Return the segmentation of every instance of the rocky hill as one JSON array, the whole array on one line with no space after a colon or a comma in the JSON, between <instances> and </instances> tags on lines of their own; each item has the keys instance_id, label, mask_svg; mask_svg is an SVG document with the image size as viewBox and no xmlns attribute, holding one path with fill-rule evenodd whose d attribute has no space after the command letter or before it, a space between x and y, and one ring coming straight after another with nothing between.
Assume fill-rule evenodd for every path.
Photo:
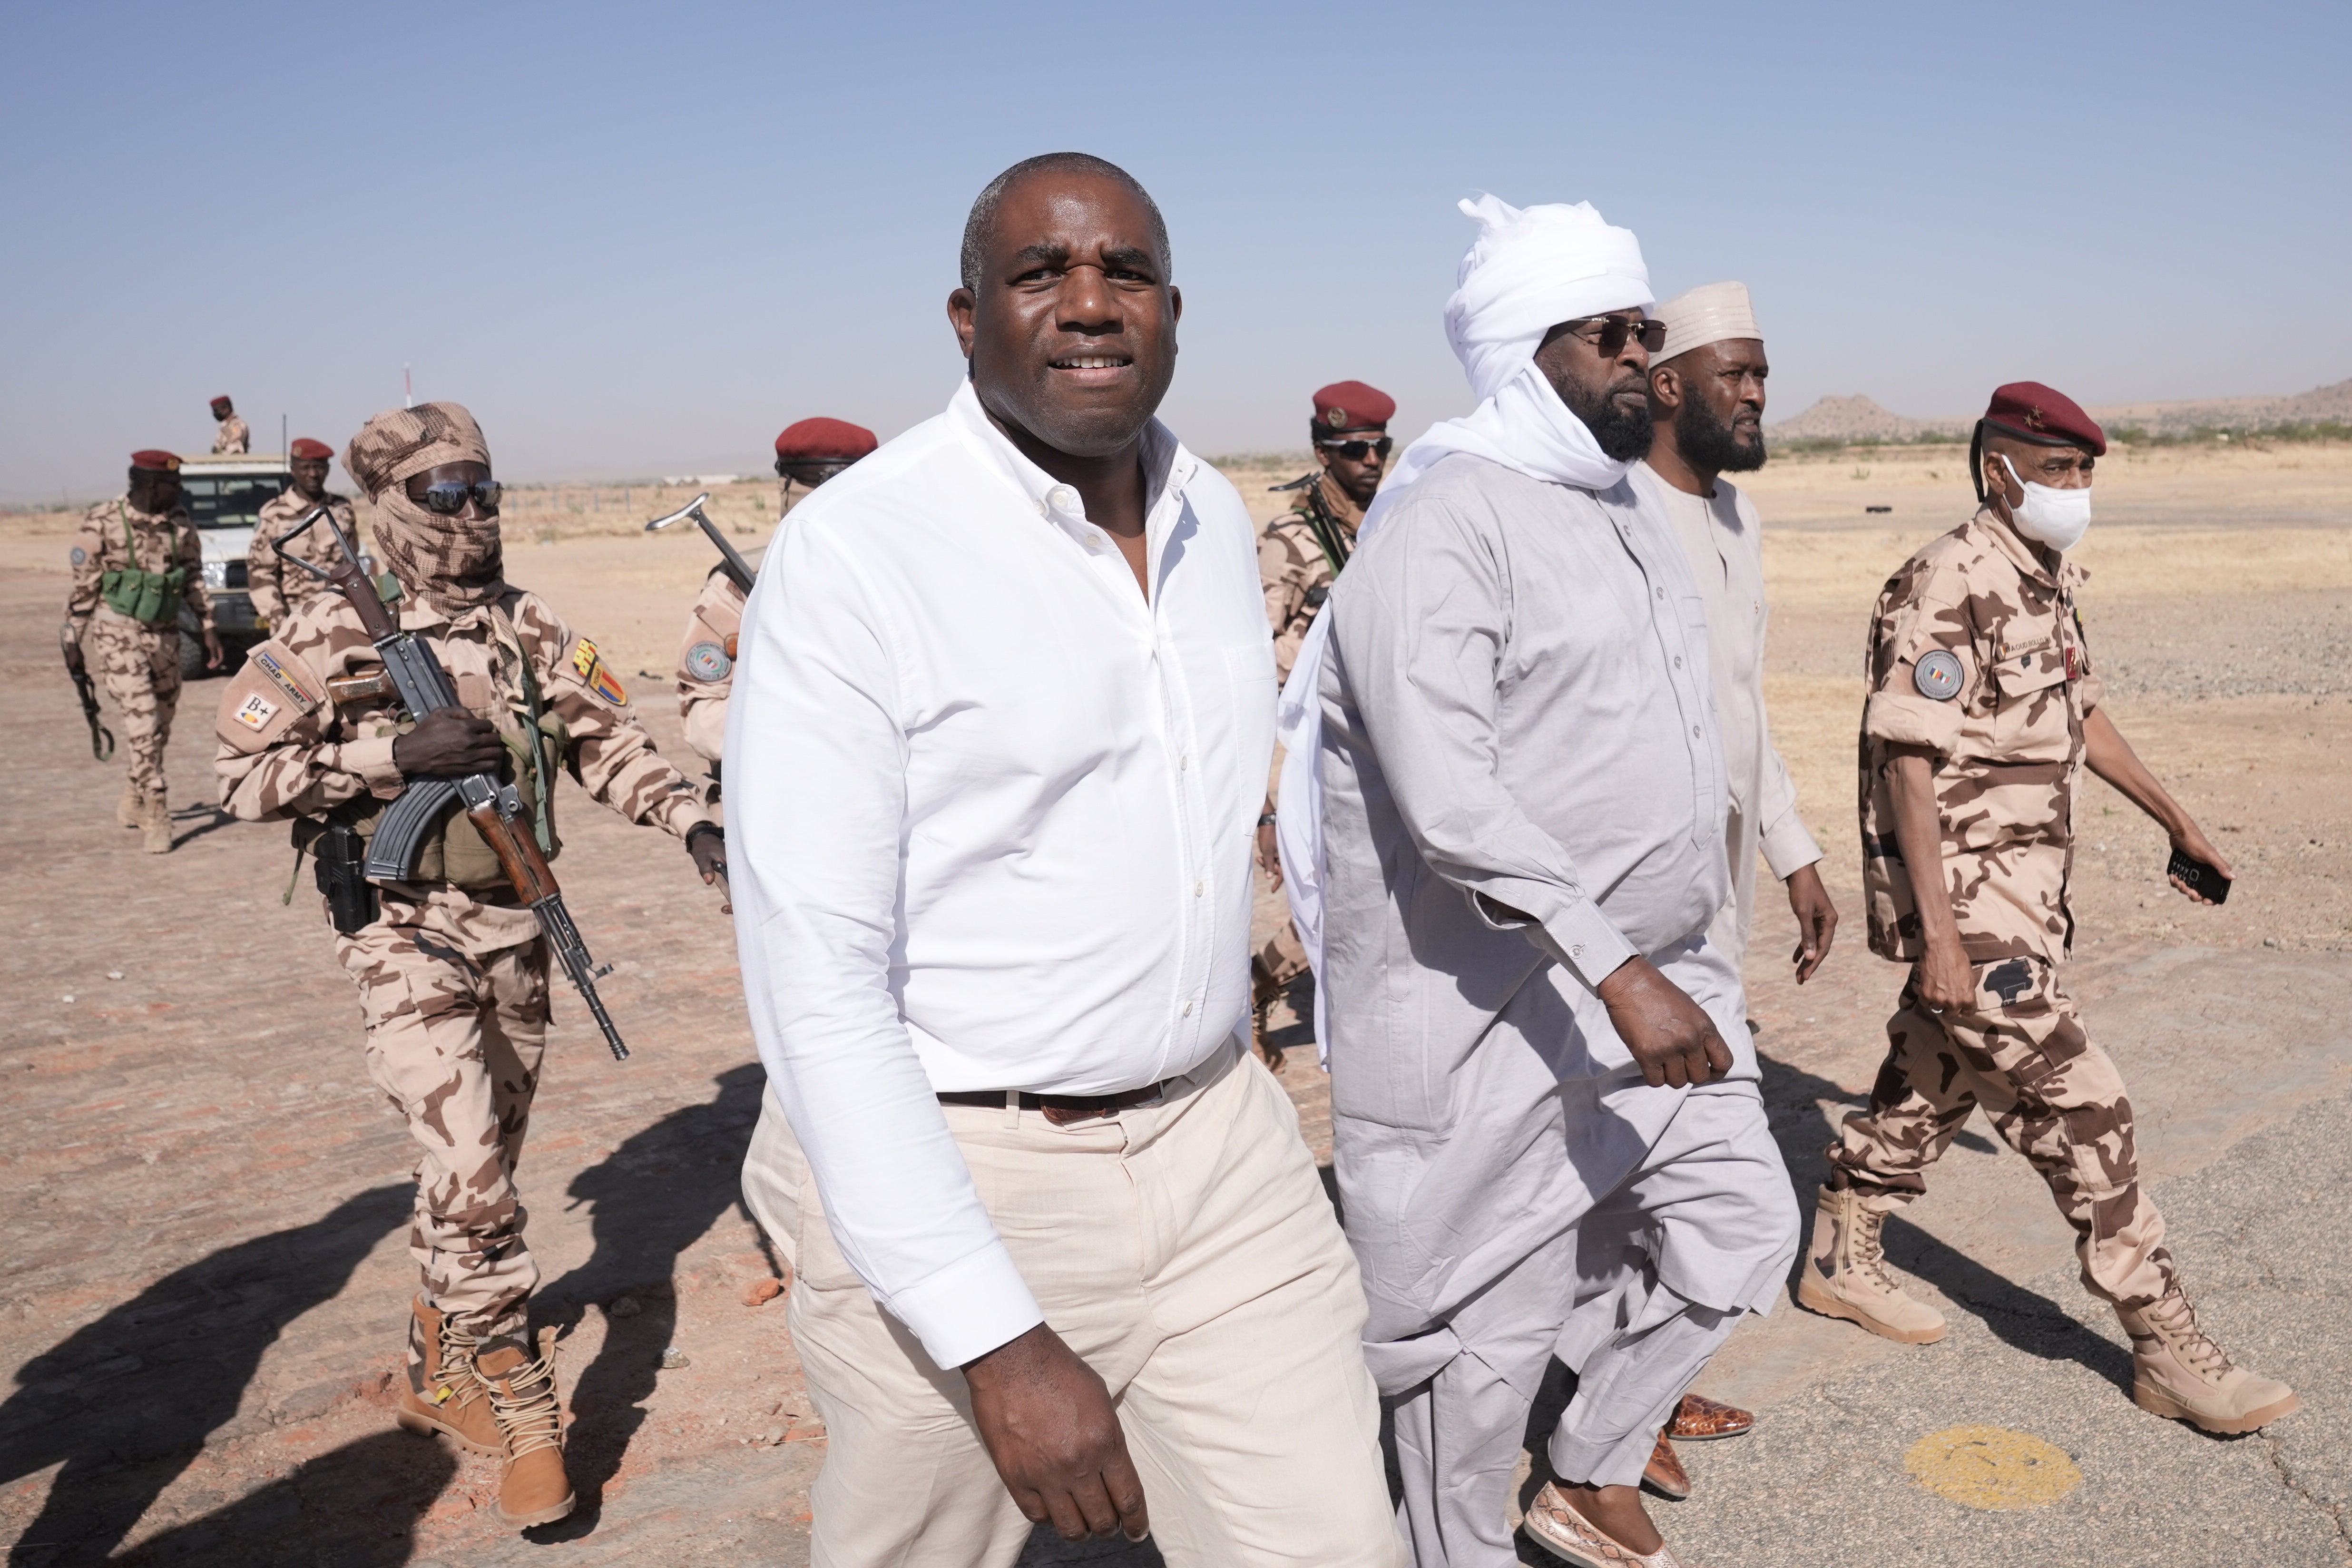
<instances>
[{"instance_id":1,"label":"rocky hill","mask_svg":"<svg viewBox=\"0 0 2352 1568\"><path fill-rule=\"evenodd\" d=\"M2087 411L2105 426L2135 426L2152 435L2187 435L2200 429L2254 430L2286 425L2330 422L2352 426L2352 379L2292 395L2093 405ZM1767 426L1767 435L1775 441L1818 440L1855 443L1915 440L1934 436L1967 436L1973 417L1915 418L1893 413L1864 395L1825 396L1793 417Z\"/></svg>"}]
</instances>

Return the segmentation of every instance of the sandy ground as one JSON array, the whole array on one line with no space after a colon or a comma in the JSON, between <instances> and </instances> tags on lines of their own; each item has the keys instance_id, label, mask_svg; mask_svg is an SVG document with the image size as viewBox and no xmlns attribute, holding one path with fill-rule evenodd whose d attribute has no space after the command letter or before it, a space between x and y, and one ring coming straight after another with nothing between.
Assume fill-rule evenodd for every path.
<instances>
[{"instance_id":1,"label":"sandy ground","mask_svg":"<svg viewBox=\"0 0 2352 1568\"><path fill-rule=\"evenodd\" d=\"M280 829L225 823L207 811L211 684L190 689L171 763L184 845L167 860L144 857L110 818L119 774L92 763L51 642L70 518L0 519L0 720L20 742L0 754L0 795L18 829L0 848L12 940L1 952L0 1363L16 1371L0 1425L0 1533L18 1562L405 1563L804 1563L807 1486L823 1454L778 1308L744 1305L745 1289L776 1271L733 1186L759 1091L725 924L674 845L569 795L563 875L636 1059L616 1066L564 995L523 1177L548 1321L562 1324L582 1514L524 1541L490 1523L494 1468L390 1429L387 1413L409 1283L405 1133L362 1079L355 1010L307 891L281 905L291 859ZM1911 1353L1789 1307L1743 1328L1700 1386L1759 1409L1756 1436L1686 1452L1700 1493L1664 1516L1670 1535L1708 1563L2011 1561L2032 1550L2085 1563L2231 1562L2242 1530L2279 1562L2345 1563L2341 1337L2325 1310L2345 1282L2305 1218L2332 1189L2301 1152L2315 1138L2341 1152L2352 1070L2352 836L2338 785L2352 757L2352 448L2123 453L2102 467L2084 613L2118 723L2235 858L2241 882L2224 910L2193 910L2161 887L2161 835L2097 784L2085 805L2075 988L2141 1105L2143 1146L2194 1284L2247 1360L2297 1383L2312 1409L2254 1443L2218 1444L2132 1413L2115 1386L2118 1336L2072 1282L2067 1236L2022 1163L1972 1129L1892 1238L1960 1329L1946 1345ZM1867 1090L1896 973L1861 950L1851 808L1863 616L1901 556L1969 510L1954 454L1931 448L1777 462L1750 483L1768 521L1773 716L1849 922L1828 970L1801 992L1786 981L1787 914L1768 902L1748 977L1775 1122L1800 1192L1810 1194L1831 1121ZM509 567L607 647L667 752L677 737L665 688L686 605L712 556L697 532L643 536L611 491L515 507ZM2074 1455L2084 1486L2032 1513L1976 1513L1915 1487L1901 1460L1921 1436L1976 1419L2034 1431ZM1297 1053L1286 1075L1311 1143L1328 1143L1321 1076ZM729 523L751 531L773 488L746 484L720 497ZM1234 473L1260 516L1288 469ZM638 517L685 500L634 494Z\"/></svg>"}]
</instances>

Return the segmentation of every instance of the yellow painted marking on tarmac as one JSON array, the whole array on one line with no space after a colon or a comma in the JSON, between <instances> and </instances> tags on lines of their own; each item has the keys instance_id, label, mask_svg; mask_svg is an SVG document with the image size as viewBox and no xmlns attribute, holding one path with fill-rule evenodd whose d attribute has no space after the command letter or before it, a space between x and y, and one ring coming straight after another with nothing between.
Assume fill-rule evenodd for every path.
<instances>
[{"instance_id":1,"label":"yellow painted marking on tarmac","mask_svg":"<svg viewBox=\"0 0 2352 1568\"><path fill-rule=\"evenodd\" d=\"M1994 1426L1974 1426L1949 1428L1922 1438L1906 1452L1906 1468L1925 1488L1965 1506L1986 1510L2018 1510L2049 1506L2080 1485L2083 1475L2067 1453L2029 1433Z\"/></svg>"}]
</instances>

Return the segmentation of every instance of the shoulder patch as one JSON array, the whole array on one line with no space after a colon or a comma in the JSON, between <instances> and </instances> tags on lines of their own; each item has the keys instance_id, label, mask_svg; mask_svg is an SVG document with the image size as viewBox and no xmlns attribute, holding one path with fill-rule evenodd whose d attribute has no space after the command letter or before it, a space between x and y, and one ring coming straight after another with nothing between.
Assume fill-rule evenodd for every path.
<instances>
[{"instance_id":1,"label":"shoulder patch","mask_svg":"<svg viewBox=\"0 0 2352 1568\"><path fill-rule=\"evenodd\" d=\"M686 670L691 678L698 681L709 683L726 679L731 672L732 659L719 644L709 641L697 642L688 650L685 661Z\"/></svg>"},{"instance_id":2,"label":"shoulder patch","mask_svg":"<svg viewBox=\"0 0 2352 1568\"><path fill-rule=\"evenodd\" d=\"M1949 701L1960 693L1965 670L1958 656L1947 649L1934 649L1923 655L1915 665L1915 685L1922 695L1937 701Z\"/></svg>"},{"instance_id":3,"label":"shoulder patch","mask_svg":"<svg viewBox=\"0 0 2352 1568\"><path fill-rule=\"evenodd\" d=\"M86 563L88 560L88 552L81 546L76 545L69 551L69 563L77 567Z\"/></svg>"},{"instance_id":4,"label":"shoulder patch","mask_svg":"<svg viewBox=\"0 0 2352 1568\"><path fill-rule=\"evenodd\" d=\"M625 706L627 700L624 689L603 660L593 640L583 637L578 639L573 649L572 662L582 682L597 697L615 706Z\"/></svg>"}]
</instances>

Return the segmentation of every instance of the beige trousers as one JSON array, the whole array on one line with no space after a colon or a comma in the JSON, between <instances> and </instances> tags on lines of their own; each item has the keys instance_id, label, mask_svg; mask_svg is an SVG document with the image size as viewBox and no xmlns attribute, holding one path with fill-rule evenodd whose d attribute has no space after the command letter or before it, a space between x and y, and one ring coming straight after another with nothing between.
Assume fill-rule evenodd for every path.
<instances>
[{"instance_id":1,"label":"beige trousers","mask_svg":"<svg viewBox=\"0 0 2352 1568\"><path fill-rule=\"evenodd\" d=\"M1054 1330L1106 1380L1145 1489L1153 1537L1171 1568L1402 1564L1379 1451L1379 1401L1359 1346L1366 1314L1357 1270L1284 1094L1255 1058L1226 1058L1155 1103L1060 1128L1036 1111L943 1107L984 1203ZM743 1168L746 1203L794 1268L786 1317L829 1447L813 1494L812 1568L1010 1568L1031 1533L973 1428L963 1377L934 1366L911 1334L880 1310L830 1235L806 1161L772 1090Z\"/></svg>"}]
</instances>

